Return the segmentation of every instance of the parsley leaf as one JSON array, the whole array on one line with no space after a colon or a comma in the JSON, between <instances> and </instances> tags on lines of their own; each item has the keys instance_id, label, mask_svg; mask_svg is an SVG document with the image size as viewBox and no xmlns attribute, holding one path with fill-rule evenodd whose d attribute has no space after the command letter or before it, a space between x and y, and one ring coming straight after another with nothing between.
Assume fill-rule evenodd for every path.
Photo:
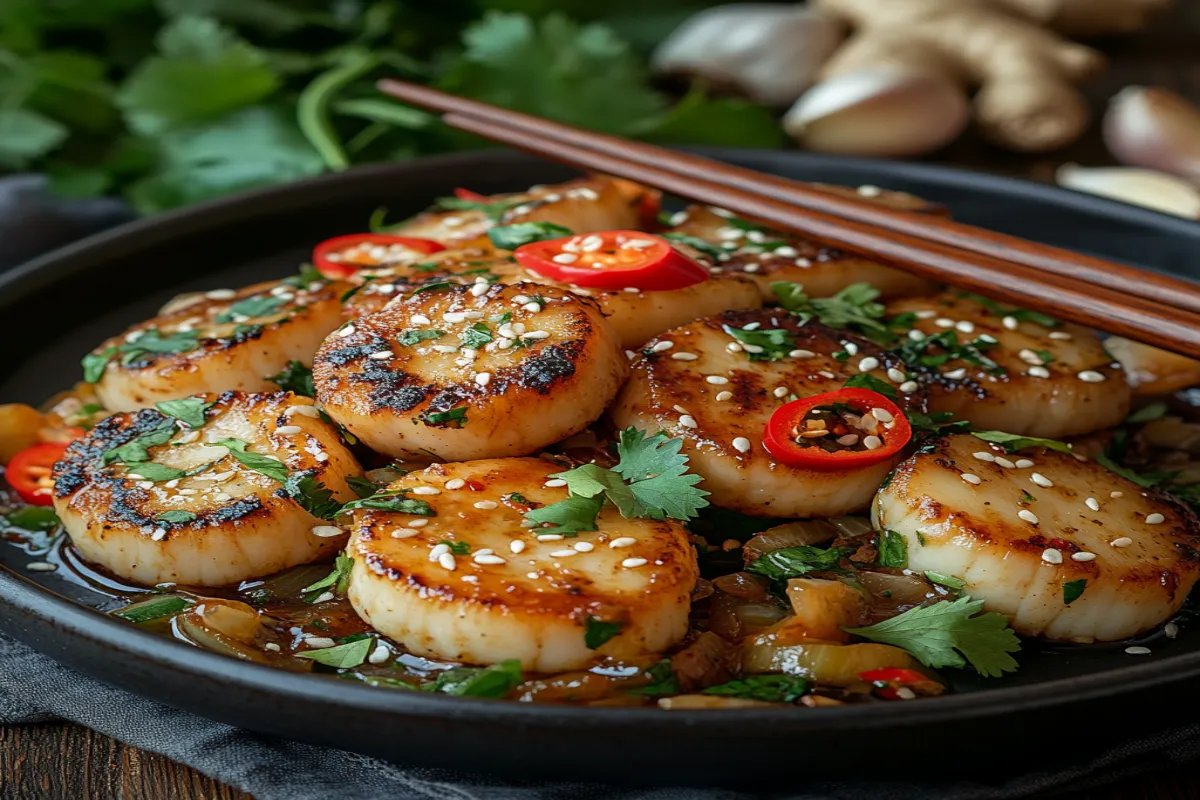
<instances>
[{"instance_id":1,"label":"parsley leaf","mask_svg":"<svg viewBox=\"0 0 1200 800\"><path fill-rule=\"evenodd\" d=\"M413 290L410 296L414 296L422 293L434 291L440 291L462 285L456 281L450 280L440 280L421 285Z\"/></svg>"},{"instance_id":2,"label":"parsley leaf","mask_svg":"<svg viewBox=\"0 0 1200 800\"><path fill-rule=\"evenodd\" d=\"M421 419L424 424L431 427L446 427L461 428L467 423L467 407L463 406L439 412L427 412L421 415Z\"/></svg>"},{"instance_id":3,"label":"parsley leaf","mask_svg":"<svg viewBox=\"0 0 1200 800\"><path fill-rule=\"evenodd\" d=\"M897 398L897 392L894 386L868 373L860 373L849 378L844 385L847 388L864 388L882 395L893 400Z\"/></svg>"},{"instance_id":4,"label":"parsley leaf","mask_svg":"<svg viewBox=\"0 0 1200 800\"><path fill-rule=\"evenodd\" d=\"M524 680L519 659L511 659L484 668L458 667L438 673L434 683L426 687L426 690L461 696L492 698L502 698Z\"/></svg>"},{"instance_id":5,"label":"parsley leaf","mask_svg":"<svg viewBox=\"0 0 1200 800\"><path fill-rule=\"evenodd\" d=\"M203 427L206 421L205 412L215 404L214 402L205 402L202 398L193 397L166 401L157 403L155 407L164 414L179 420L192 429Z\"/></svg>"},{"instance_id":6,"label":"parsley leaf","mask_svg":"<svg viewBox=\"0 0 1200 800\"><path fill-rule=\"evenodd\" d=\"M813 546L800 545L772 551L761 556L746 567L746 571L761 574L773 580L785 580L796 577L815 571L839 571L840 558L850 554L852 550L835 548L825 549Z\"/></svg>"},{"instance_id":7,"label":"parsley leaf","mask_svg":"<svg viewBox=\"0 0 1200 800\"><path fill-rule=\"evenodd\" d=\"M479 349L488 343L492 341L493 337L491 332L487 325L480 322L473 325L460 334L461 347L473 349Z\"/></svg>"},{"instance_id":8,"label":"parsley leaf","mask_svg":"<svg viewBox=\"0 0 1200 800\"><path fill-rule=\"evenodd\" d=\"M1042 447L1062 453L1072 453L1071 445L1060 441L1035 437L1022 436L999 431L972 431L974 436L985 441L1002 445L1007 453L1013 453L1032 447Z\"/></svg>"},{"instance_id":9,"label":"parsley leaf","mask_svg":"<svg viewBox=\"0 0 1200 800\"><path fill-rule=\"evenodd\" d=\"M373 643L371 638L365 638L332 647L298 653L293 654L297 658L309 659L324 665L342 669L351 668L361 665L366 659L372 647Z\"/></svg>"},{"instance_id":10,"label":"parsley leaf","mask_svg":"<svg viewBox=\"0 0 1200 800\"><path fill-rule=\"evenodd\" d=\"M196 520L199 517L193 512L181 510L172 510L160 514L155 517L155 521L174 524L185 524Z\"/></svg>"},{"instance_id":11,"label":"parsley leaf","mask_svg":"<svg viewBox=\"0 0 1200 800\"><path fill-rule=\"evenodd\" d=\"M504 226L495 226L487 230L488 238L495 247L505 250L515 250L521 246L535 242L571 236L572 230L563 226L546 222L523 222Z\"/></svg>"},{"instance_id":12,"label":"parsley leaf","mask_svg":"<svg viewBox=\"0 0 1200 800\"><path fill-rule=\"evenodd\" d=\"M751 361L775 361L784 358L791 350L795 349L795 341L792 333L784 329L759 329L734 328L728 325L722 325L722 329L741 344Z\"/></svg>"},{"instance_id":13,"label":"parsley leaf","mask_svg":"<svg viewBox=\"0 0 1200 800\"><path fill-rule=\"evenodd\" d=\"M431 517L437 514L425 500L413 499L404 496L411 490L405 489L388 489L358 500L351 501L342 506L341 513L362 509L380 510Z\"/></svg>"},{"instance_id":14,"label":"parsley leaf","mask_svg":"<svg viewBox=\"0 0 1200 800\"><path fill-rule=\"evenodd\" d=\"M1017 663L1009 654L1020 650L1020 643L1004 615L993 612L980 613L985 601L963 596L959 599L911 609L897 616L868 627L844 629L849 633L880 643L893 645L907 650L923 664L932 668L973 666L984 677L995 677L1017 669Z\"/></svg>"},{"instance_id":15,"label":"parsley leaf","mask_svg":"<svg viewBox=\"0 0 1200 800\"><path fill-rule=\"evenodd\" d=\"M625 625L620 622L612 622L604 621L594 616L589 616L586 621L584 636L585 646L589 649L597 649L618 634Z\"/></svg>"},{"instance_id":16,"label":"parsley leaf","mask_svg":"<svg viewBox=\"0 0 1200 800\"><path fill-rule=\"evenodd\" d=\"M339 596L344 596L348 586L353 564L353 559L347 555L339 554L336 559L333 571L324 578L300 590L302 595L318 595L326 590L331 590Z\"/></svg>"},{"instance_id":17,"label":"parsley leaf","mask_svg":"<svg viewBox=\"0 0 1200 800\"><path fill-rule=\"evenodd\" d=\"M885 309L883 305L875 301L880 295L879 291L867 283L857 283L849 285L831 297L823 298L810 298L804 293L802 285L786 282L773 282L771 288L783 307L806 322L814 318L823 324L836 329L858 331L883 344L891 343L896 337L889 326L882 321Z\"/></svg>"},{"instance_id":18,"label":"parsley leaf","mask_svg":"<svg viewBox=\"0 0 1200 800\"><path fill-rule=\"evenodd\" d=\"M297 472L289 475L283 482L282 491L306 511L319 518L331 520L341 511L343 505L333 498L333 492L309 472Z\"/></svg>"},{"instance_id":19,"label":"parsley leaf","mask_svg":"<svg viewBox=\"0 0 1200 800\"><path fill-rule=\"evenodd\" d=\"M445 336L445 331L429 329L423 330L409 329L402 332L397 340L399 344L407 346L413 345L421 341L434 340Z\"/></svg>"},{"instance_id":20,"label":"parsley leaf","mask_svg":"<svg viewBox=\"0 0 1200 800\"><path fill-rule=\"evenodd\" d=\"M349 487L357 494L359 498L366 498L375 494L378 488L375 484L368 480L357 476L351 475L346 480Z\"/></svg>"},{"instance_id":21,"label":"parsley leaf","mask_svg":"<svg viewBox=\"0 0 1200 800\"><path fill-rule=\"evenodd\" d=\"M907 566L907 544L903 535L891 530L885 530L879 535L878 548L878 565L885 568L902 569Z\"/></svg>"},{"instance_id":22,"label":"parsley leaf","mask_svg":"<svg viewBox=\"0 0 1200 800\"><path fill-rule=\"evenodd\" d=\"M298 396L315 397L315 386L311 369L298 361L293 360L288 362L280 372L265 379L277 384L283 391L291 391Z\"/></svg>"},{"instance_id":23,"label":"parsley leaf","mask_svg":"<svg viewBox=\"0 0 1200 800\"><path fill-rule=\"evenodd\" d=\"M289 469L278 459L265 455L252 452L247 450L247 442L236 438L227 438L211 443L215 446L224 446L229 450L229 454L243 465L250 469L282 483L288 479Z\"/></svg>"},{"instance_id":24,"label":"parsley leaf","mask_svg":"<svg viewBox=\"0 0 1200 800\"><path fill-rule=\"evenodd\" d=\"M1065 605L1069 605L1080 597L1083 593L1087 586L1087 579L1079 579L1063 583L1062 587L1063 591L1063 601Z\"/></svg>"},{"instance_id":25,"label":"parsley leaf","mask_svg":"<svg viewBox=\"0 0 1200 800\"><path fill-rule=\"evenodd\" d=\"M200 346L197 331L180 331L164 336L156 329L150 329L131 342L125 342L115 349L122 354L121 364L128 365L136 362L149 353L176 354L190 351Z\"/></svg>"},{"instance_id":26,"label":"parsley leaf","mask_svg":"<svg viewBox=\"0 0 1200 800\"><path fill-rule=\"evenodd\" d=\"M310 285L314 283L319 283L323 284L329 281L310 263L304 263L300 265L298 274L282 279L281 283L299 289L305 289Z\"/></svg>"},{"instance_id":27,"label":"parsley leaf","mask_svg":"<svg viewBox=\"0 0 1200 800\"><path fill-rule=\"evenodd\" d=\"M751 675L741 679L710 687L701 690L703 694L779 703L791 703L808 693L811 684L804 678L792 675L767 675Z\"/></svg>"}]
</instances>

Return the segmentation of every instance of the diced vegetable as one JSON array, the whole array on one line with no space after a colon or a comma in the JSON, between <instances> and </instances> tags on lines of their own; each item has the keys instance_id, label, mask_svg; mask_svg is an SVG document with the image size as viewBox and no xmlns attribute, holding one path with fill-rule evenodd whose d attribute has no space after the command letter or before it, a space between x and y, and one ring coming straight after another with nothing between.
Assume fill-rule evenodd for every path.
<instances>
[{"instance_id":1,"label":"diced vegetable","mask_svg":"<svg viewBox=\"0 0 1200 800\"><path fill-rule=\"evenodd\" d=\"M876 694L885 699L895 700L902 699L913 699L918 696L935 696L940 694L946 689L941 683L918 671L904 668L883 668L862 672L859 677L871 684Z\"/></svg>"},{"instance_id":2,"label":"diced vegetable","mask_svg":"<svg viewBox=\"0 0 1200 800\"><path fill-rule=\"evenodd\" d=\"M757 641L744 648L743 668L746 673L780 672L805 677L819 684L846 687L861 683L860 673L887 667L919 669L920 663L904 650L889 645L869 644L855 644L847 645L820 643L811 643L781 646Z\"/></svg>"},{"instance_id":3,"label":"diced vegetable","mask_svg":"<svg viewBox=\"0 0 1200 800\"><path fill-rule=\"evenodd\" d=\"M258 614L251 606L236 601L220 600L209 598L193 607L178 617L178 630L186 638L202 648L243 660L266 664L271 661L255 642L262 628Z\"/></svg>"},{"instance_id":4,"label":"diced vegetable","mask_svg":"<svg viewBox=\"0 0 1200 800\"><path fill-rule=\"evenodd\" d=\"M787 611L772 599L755 602L718 592L711 600L709 626L709 630L730 641L739 641L743 638L768 628L787 616Z\"/></svg>"},{"instance_id":5,"label":"diced vegetable","mask_svg":"<svg viewBox=\"0 0 1200 800\"><path fill-rule=\"evenodd\" d=\"M754 536L743 546L743 554L748 563L772 551L791 547L817 545L830 541L838 535L838 530L827 520L803 520L773 527Z\"/></svg>"},{"instance_id":6,"label":"diced vegetable","mask_svg":"<svg viewBox=\"0 0 1200 800\"><path fill-rule=\"evenodd\" d=\"M925 580L914 575L893 574L874 572L861 572L856 575L858 581L874 596L897 606L918 604L924 601L931 593L931 588Z\"/></svg>"},{"instance_id":7,"label":"diced vegetable","mask_svg":"<svg viewBox=\"0 0 1200 800\"><path fill-rule=\"evenodd\" d=\"M811 638L833 641L849 641L849 636L842 628L860 625L865 604L861 593L841 581L809 578L789 579L787 586L787 595L799 622L808 632Z\"/></svg>"},{"instance_id":8,"label":"diced vegetable","mask_svg":"<svg viewBox=\"0 0 1200 800\"><path fill-rule=\"evenodd\" d=\"M43 424L43 416L40 412L28 405L17 403L0 405L0 462L8 464L17 453L33 446L39 442L38 432Z\"/></svg>"}]
</instances>

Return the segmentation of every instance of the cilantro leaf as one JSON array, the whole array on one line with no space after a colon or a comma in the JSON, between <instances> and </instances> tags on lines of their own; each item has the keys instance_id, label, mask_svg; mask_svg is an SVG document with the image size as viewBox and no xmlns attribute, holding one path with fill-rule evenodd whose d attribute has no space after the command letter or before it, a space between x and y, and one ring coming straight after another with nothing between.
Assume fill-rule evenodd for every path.
<instances>
[{"instance_id":1,"label":"cilantro leaf","mask_svg":"<svg viewBox=\"0 0 1200 800\"><path fill-rule=\"evenodd\" d=\"M484 668L458 667L440 672L432 685L426 687L428 691L432 691L461 696L492 698L502 698L524 680L519 659L511 659Z\"/></svg>"},{"instance_id":2,"label":"cilantro leaf","mask_svg":"<svg viewBox=\"0 0 1200 800\"><path fill-rule=\"evenodd\" d=\"M701 238L685 234L684 233L662 233L662 237L670 242L687 246L693 249L715 261L726 253L717 245Z\"/></svg>"},{"instance_id":3,"label":"cilantro leaf","mask_svg":"<svg viewBox=\"0 0 1200 800\"><path fill-rule=\"evenodd\" d=\"M528 511L524 515L525 519L538 524L537 532L567 535L597 530L596 519L604 503L604 497L587 497L571 496L565 500Z\"/></svg>"},{"instance_id":4,"label":"cilantro leaf","mask_svg":"<svg viewBox=\"0 0 1200 800\"><path fill-rule=\"evenodd\" d=\"M435 340L446 335L445 331L429 329L423 330L409 329L403 331L400 335L397 340L399 344L407 346L413 345L421 341Z\"/></svg>"},{"instance_id":5,"label":"cilantro leaf","mask_svg":"<svg viewBox=\"0 0 1200 800\"><path fill-rule=\"evenodd\" d=\"M911 427L915 433L928 433L936 435L943 435L948 433L966 431L970 426L970 422L966 420L953 420L953 412L940 412L924 413L916 411L906 411Z\"/></svg>"},{"instance_id":6,"label":"cilantro leaf","mask_svg":"<svg viewBox=\"0 0 1200 800\"><path fill-rule=\"evenodd\" d=\"M410 296L414 296L422 293L434 291L440 291L462 285L456 281L450 280L440 280L424 284L416 288L411 292Z\"/></svg>"},{"instance_id":7,"label":"cilantro leaf","mask_svg":"<svg viewBox=\"0 0 1200 800\"><path fill-rule=\"evenodd\" d=\"M328 520L334 519L342 509L342 504L333 498L333 492L309 472L297 472L289 475L283 482L282 491L313 516Z\"/></svg>"},{"instance_id":8,"label":"cilantro leaf","mask_svg":"<svg viewBox=\"0 0 1200 800\"><path fill-rule=\"evenodd\" d=\"M274 313L288 301L272 295L260 295L242 299L235 302L215 318L216 323L227 323L237 321L238 317L252 318L265 316Z\"/></svg>"},{"instance_id":9,"label":"cilantro leaf","mask_svg":"<svg viewBox=\"0 0 1200 800\"><path fill-rule=\"evenodd\" d=\"M800 545L772 551L761 556L746 567L746 571L761 574L773 580L784 580L796 577L815 571L838 571L841 557L851 554L851 550L835 548L825 549L813 546Z\"/></svg>"},{"instance_id":10,"label":"cilantro leaf","mask_svg":"<svg viewBox=\"0 0 1200 800\"><path fill-rule=\"evenodd\" d=\"M26 531L40 531L44 532L53 530L61 525L61 521L52 508L43 506L31 506L19 507L3 517L11 525Z\"/></svg>"},{"instance_id":11,"label":"cilantro leaf","mask_svg":"<svg viewBox=\"0 0 1200 800\"><path fill-rule=\"evenodd\" d=\"M118 351L116 346L111 346L98 353L89 353L82 358L81 362L84 372L84 382L95 384L100 381L108 364Z\"/></svg>"},{"instance_id":12,"label":"cilantro leaf","mask_svg":"<svg viewBox=\"0 0 1200 800\"><path fill-rule=\"evenodd\" d=\"M467 406L463 406L439 412L426 412L419 416L425 425L432 427L444 427L461 428L467 423Z\"/></svg>"},{"instance_id":13,"label":"cilantro leaf","mask_svg":"<svg viewBox=\"0 0 1200 800\"><path fill-rule=\"evenodd\" d=\"M960 359L995 373L1004 372L996 362L984 355L983 351L996 345L995 340L979 337L968 343L959 343L957 331L947 330L918 340L905 339L894 351L909 366L938 367L950 361Z\"/></svg>"},{"instance_id":14,"label":"cilantro leaf","mask_svg":"<svg viewBox=\"0 0 1200 800\"><path fill-rule=\"evenodd\" d=\"M381 491L368 497L352 501L342 506L340 513L361 509L379 510L433 517L437 514L425 500L407 498L408 489L391 489Z\"/></svg>"},{"instance_id":15,"label":"cilantro leaf","mask_svg":"<svg viewBox=\"0 0 1200 800\"><path fill-rule=\"evenodd\" d=\"M1146 488L1159 485L1164 481L1174 477L1175 473L1171 472L1158 471L1146 473L1139 473L1116 462L1109 453L1107 451L1096 454L1094 461L1114 473L1142 487Z\"/></svg>"},{"instance_id":16,"label":"cilantro leaf","mask_svg":"<svg viewBox=\"0 0 1200 800\"><path fill-rule=\"evenodd\" d=\"M372 647L372 638L363 638L351 642L317 650L312 650L293 654L297 658L309 659L324 665L342 669L351 668L361 665L366 659Z\"/></svg>"},{"instance_id":17,"label":"cilantro leaf","mask_svg":"<svg viewBox=\"0 0 1200 800\"><path fill-rule=\"evenodd\" d=\"M353 565L353 559L347 555L339 554L336 559L333 571L324 578L302 589L301 594L318 595L326 590L331 590L339 596L344 596L349 583L350 576Z\"/></svg>"},{"instance_id":18,"label":"cilantro leaf","mask_svg":"<svg viewBox=\"0 0 1200 800\"><path fill-rule=\"evenodd\" d=\"M149 461L133 462L128 464L128 476L132 479L142 479L157 482L175 480L186 475L186 471L162 465Z\"/></svg>"},{"instance_id":19,"label":"cilantro leaf","mask_svg":"<svg viewBox=\"0 0 1200 800\"><path fill-rule=\"evenodd\" d=\"M297 274L282 279L281 283L297 289L305 289L313 283L324 284L330 282L310 263L302 263Z\"/></svg>"},{"instance_id":20,"label":"cilantro leaf","mask_svg":"<svg viewBox=\"0 0 1200 800\"><path fill-rule=\"evenodd\" d=\"M1002 445L1007 453L1013 453L1032 447L1042 447L1062 453L1072 453L1071 445L1060 441L1035 437L1022 436L1001 431L972 431L974 436L985 441Z\"/></svg>"},{"instance_id":21,"label":"cilantro leaf","mask_svg":"<svg viewBox=\"0 0 1200 800\"><path fill-rule=\"evenodd\" d=\"M589 616L586 621L584 637L585 645L588 649L597 649L614 637L623 629L625 623L604 621L594 616Z\"/></svg>"},{"instance_id":22,"label":"cilantro leaf","mask_svg":"<svg viewBox=\"0 0 1200 800\"><path fill-rule=\"evenodd\" d=\"M1027 321L1050 328L1057 327L1061 323L1054 318L1037 311L1013 307L1007 307L992 299L970 292L959 292L959 296L973 301L986 308L994 314L1001 317L1009 316L1020 321Z\"/></svg>"},{"instance_id":23,"label":"cilantro leaf","mask_svg":"<svg viewBox=\"0 0 1200 800\"><path fill-rule=\"evenodd\" d=\"M845 388L864 388L882 395L893 400L897 398L897 392L894 386L868 373L860 373L853 376L844 383Z\"/></svg>"},{"instance_id":24,"label":"cilantro leaf","mask_svg":"<svg viewBox=\"0 0 1200 800\"><path fill-rule=\"evenodd\" d=\"M155 521L174 524L185 524L196 520L198 517L194 512L179 510L172 510L160 514L155 517Z\"/></svg>"},{"instance_id":25,"label":"cilantro leaf","mask_svg":"<svg viewBox=\"0 0 1200 800\"><path fill-rule=\"evenodd\" d=\"M1080 597L1083 593L1087 586L1087 579L1079 579L1063 583L1062 587L1063 591L1063 601L1065 605L1069 605Z\"/></svg>"},{"instance_id":26,"label":"cilantro leaf","mask_svg":"<svg viewBox=\"0 0 1200 800\"><path fill-rule=\"evenodd\" d=\"M491 332L487 325L481 322L474 324L460 334L461 347L473 349L479 349L488 343L492 341L493 337Z\"/></svg>"},{"instance_id":27,"label":"cilantro leaf","mask_svg":"<svg viewBox=\"0 0 1200 800\"><path fill-rule=\"evenodd\" d=\"M791 703L809 692L810 684L805 678L791 675L768 675L751 675L741 679L710 687L700 690L703 694L779 703Z\"/></svg>"},{"instance_id":28,"label":"cilantro leaf","mask_svg":"<svg viewBox=\"0 0 1200 800\"><path fill-rule=\"evenodd\" d=\"M469 555L471 551L471 547L469 543L464 541L441 540L437 543L446 545L451 553L458 556Z\"/></svg>"},{"instance_id":29,"label":"cilantro leaf","mask_svg":"<svg viewBox=\"0 0 1200 800\"><path fill-rule=\"evenodd\" d=\"M116 351L122 353L121 364L128 365L139 361L148 353L178 354L199 348L199 337L195 331L180 331L164 336L156 329L149 329L131 342L126 342L117 346Z\"/></svg>"},{"instance_id":30,"label":"cilantro leaf","mask_svg":"<svg viewBox=\"0 0 1200 800\"><path fill-rule=\"evenodd\" d=\"M136 462L146 462L150 461L148 448L165 444L173 437L178 429L173 418L164 416L153 428L136 436L128 442L105 452L103 456L103 464L107 465L117 461L122 461L129 464Z\"/></svg>"},{"instance_id":31,"label":"cilantro leaf","mask_svg":"<svg viewBox=\"0 0 1200 800\"><path fill-rule=\"evenodd\" d=\"M902 569L907 566L907 543L903 535L891 530L885 530L879 534L878 549L878 565L885 568Z\"/></svg>"},{"instance_id":32,"label":"cilantro leaf","mask_svg":"<svg viewBox=\"0 0 1200 800\"><path fill-rule=\"evenodd\" d=\"M206 421L205 412L215 404L196 397L158 402L155 407L164 414L179 420L192 429L203 427Z\"/></svg>"},{"instance_id":33,"label":"cilantro leaf","mask_svg":"<svg viewBox=\"0 0 1200 800\"><path fill-rule=\"evenodd\" d=\"M119 617L133 623L138 624L153 621L174 615L191 607L194 603L186 598L175 596L164 596L133 604L111 612L113 616Z\"/></svg>"},{"instance_id":34,"label":"cilantro leaf","mask_svg":"<svg viewBox=\"0 0 1200 800\"><path fill-rule=\"evenodd\" d=\"M527 200L509 198L494 200L482 201L470 200L453 196L437 197L434 202L435 207L441 210L466 211L480 211L492 221L500 221L509 210L525 203Z\"/></svg>"},{"instance_id":35,"label":"cilantro leaf","mask_svg":"<svg viewBox=\"0 0 1200 800\"><path fill-rule=\"evenodd\" d=\"M290 391L299 396L315 397L315 387L313 379L312 370L299 361L292 360L288 362L280 372L265 379L278 385L283 391Z\"/></svg>"},{"instance_id":36,"label":"cilantro leaf","mask_svg":"<svg viewBox=\"0 0 1200 800\"><path fill-rule=\"evenodd\" d=\"M959 599L911 609L897 616L868 627L844 629L849 633L880 643L893 645L907 650L923 664L932 668L973 666L984 677L995 677L1017 669L1017 663L1009 654L1020 650L1020 643L1004 615L993 612L980 613L985 602L964 596Z\"/></svg>"},{"instance_id":37,"label":"cilantro leaf","mask_svg":"<svg viewBox=\"0 0 1200 800\"><path fill-rule=\"evenodd\" d=\"M515 250L521 246L535 242L571 236L572 230L563 226L546 222L523 222L504 226L495 226L487 230L488 238L495 247L505 250Z\"/></svg>"},{"instance_id":38,"label":"cilantro leaf","mask_svg":"<svg viewBox=\"0 0 1200 800\"><path fill-rule=\"evenodd\" d=\"M68 128L56 120L28 108L0 107L0 166L20 170L31 162L55 149L66 140L69 134Z\"/></svg>"},{"instance_id":39,"label":"cilantro leaf","mask_svg":"<svg viewBox=\"0 0 1200 800\"><path fill-rule=\"evenodd\" d=\"M627 690L628 694L654 696L679 694L680 690L678 680L673 671L670 658L664 658L646 670L645 675L651 680L647 685Z\"/></svg>"},{"instance_id":40,"label":"cilantro leaf","mask_svg":"<svg viewBox=\"0 0 1200 800\"><path fill-rule=\"evenodd\" d=\"M784 358L791 350L795 349L795 341L792 332L784 329L760 329L734 328L728 325L722 325L722 329L741 344L751 361L775 361Z\"/></svg>"},{"instance_id":41,"label":"cilantro leaf","mask_svg":"<svg viewBox=\"0 0 1200 800\"><path fill-rule=\"evenodd\" d=\"M229 450L229 454L242 464L248 468L282 483L288 479L289 469L278 459L265 455L252 452L247 450L247 442L236 438L227 438L211 443L215 446L224 446Z\"/></svg>"},{"instance_id":42,"label":"cilantro leaf","mask_svg":"<svg viewBox=\"0 0 1200 800\"><path fill-rule=\"evenodd\" d=\"M653 519L669 518L686 521L696 516L698 510L709 505L704 498L710 493L694 487L702 480L701 476L688 473L688 457L681 454L682 440L670 438L661 432L647 437L645 431L631 427L621 431L617 447L620 460L612 470L630 482L629 488L646 510L641 515Z\"/></svg>"},{"instance_id":43,"label":"cilantro leaf","mask_svg":"<svg viewBox=\"0 0 1200 800\"><path fill-rule=\"evenodd\" d=\"M881 293L868 283L857 283L849 285L831 297L823 298L811 298L804 294L800 284L781 282L773 282L771 288L783 307L805 321L816 319L823 324L836 329L857 331L885 344L889 343L896 338L889 326L882 321L885 309L881 303L874 302Z\"/></svg>"},{"instance_id":44,"label":"cilantro leaf","mask_svg":"<svg viewBox=\"0 0 1200 800\"><path fill-rule=\"evenodd\" d=\"M369 497L376 493L379 488L375 484L368 480L357 476L351 475L346 480L349 487L357 494L360 499Z\"/></svg>"}]
</instances>

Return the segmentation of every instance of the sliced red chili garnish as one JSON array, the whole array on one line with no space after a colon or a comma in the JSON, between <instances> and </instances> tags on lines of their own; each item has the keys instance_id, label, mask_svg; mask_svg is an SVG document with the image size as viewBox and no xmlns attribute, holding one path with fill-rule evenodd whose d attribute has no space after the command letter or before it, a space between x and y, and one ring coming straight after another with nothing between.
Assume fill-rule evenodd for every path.
<instances>
[{"instance_id":1,"label":"sliced red chili garnish","mask_svg":"<svg viewBox=\"0 0 1200 800\"><path fill-rule=\"evenodd\" d=\"M863 388L845 388L789 402L775 411L764 429L763 444L772 457L789 466L800 468L831 471L858 468L889 460L909 442L912 436L911 426L904 412L889 399L878 393Z\"/></svg>"},{"instance_id":2,"label":"sliced red chili garnish","mask_svg":"<svg viewBox=\"0 0 1200 800\"><path fill-rule=\"evenodd\" d=\"M861 679L872 684L878 697L891 700L910 699L914 696L933 696L941 694L945 688L942 684L915 670L904 668L890 667L866 671L858 674ZM907 698L901 689L908 689L910 694Z\"/></svg>"},{"instance_id":3,"label":"sliced red chili garnish","mask_svg":"<svg viewBox=\"0 0 1200 800\"><path fill-rule=\"evenodd\" d=\"M454 189L453 194L458 198L465 201L481 203L486 203L491 202L491 198L485 195L475 192L471 190L459 187Z\"/></svg>"},{"instance_id":4,"label":"sliced red chili garnish","mask_svg":"<svg viewBox=\"0 0 1200 800\"><path fill-rule=\"evenodd\" d=\"M694 261L676 250L663 238L642 232L626 230L614 230L528 243L514 250L514 258L526 268L541 276L585 287L618 290L629 287L645 290L668 290L682 288L708 280L710 273Z\"/></svg>"},{"instance_id":5,"label":"sliced red chili garnish","mask_svg":"<svg viewBox=\"0 0 1200 800\"><path fill-rule=\"evenodd\" d=\"M336 237L323 241L313 249L313 265L323 276L335 280L347 278L362 269L400 261L410 260L415 256L432 254L446 249L444 245L434 240L385 234L360 233Z\"/></svg>"},{"instance_id":6,"label":"sliced red chili garnish","mask_svg":"<svg viewBox=\"0 0 1200 800\"><path fill-rule=\"evenodd\" d=\"M42 443L25 449L15 454L6 467L5 476L8 483L24 501L30 504L44 506L52 506L52 488L51 471L53 466L63 455L67 447L66 443Z\"/></svg>"}]
</instances>

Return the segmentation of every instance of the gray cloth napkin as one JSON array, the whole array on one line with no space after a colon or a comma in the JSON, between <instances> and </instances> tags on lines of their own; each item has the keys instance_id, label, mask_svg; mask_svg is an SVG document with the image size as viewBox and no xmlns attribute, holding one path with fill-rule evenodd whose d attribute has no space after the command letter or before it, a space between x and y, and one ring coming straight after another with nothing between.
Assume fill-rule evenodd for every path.
<instances>
[{"instance_id":1,"label":"gray cloth napkin","mask_svg":"<svg viewBox=\"0 0 1200 800\"><path fill-rule=\"evenodd\" d=\"M12 640L0 636L0 725L61 719L76 722L137 747L164 755L264 800L575 800L582 798L601 800L788 800L1003 800L1091 788L1123 778L1184 763L1200 758L1200 724L1192 724L1122 744L1089 761L1058 769L1034 772L993 785L970 782L917 783L896 781L811 784L795 792L762 794L720 789L670 788L636 789L587 784L498 783L483 777L399 766L356 754L255 734L154 703L78 674Z\"/></svg>"}]
</instances>

